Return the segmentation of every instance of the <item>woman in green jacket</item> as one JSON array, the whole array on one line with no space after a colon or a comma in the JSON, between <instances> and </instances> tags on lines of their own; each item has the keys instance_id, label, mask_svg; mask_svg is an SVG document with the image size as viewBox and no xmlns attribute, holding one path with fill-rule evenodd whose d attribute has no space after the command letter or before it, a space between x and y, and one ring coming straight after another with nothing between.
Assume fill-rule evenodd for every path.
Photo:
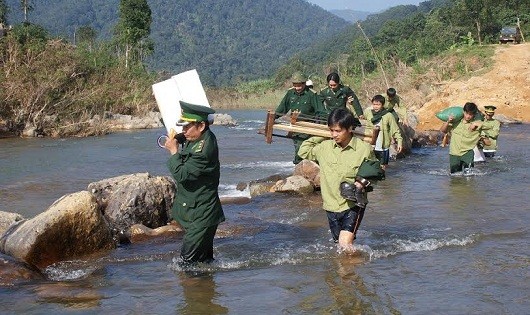
<instances>
[{"instance_id":1,"label":"woman in green jacket","mask_svg":"<svg viewBox=\"0 0 530 315\"><path fill-rule=\"evenodd\" d=\"M328 75L326 79L329 86L320 91L319 96L320 102L322 103L325 110L328 115L333 109L338 108L348 108L347 104L352 106L354 115L359 119L364 119L363 110L361 106L358 98L354 92L350 87L342 85L340 82L340 77L337 72L333 72Z\"/></svg>"}]
</instances>

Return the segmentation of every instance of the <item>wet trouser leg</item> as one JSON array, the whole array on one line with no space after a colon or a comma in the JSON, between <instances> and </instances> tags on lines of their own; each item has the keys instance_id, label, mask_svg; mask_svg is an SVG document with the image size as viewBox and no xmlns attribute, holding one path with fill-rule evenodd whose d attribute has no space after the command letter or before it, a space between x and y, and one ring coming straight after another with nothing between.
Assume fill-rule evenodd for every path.
<instances>
[{"instance_id":1,"label":"wet trouser leg","mask_svg":"<svg viewBox=\"0 0 530 315\"><path fill-rule=\"evenodd\" d=\"M450 155L450 172L453 173L461 171L465 168L473 167L474 165L474 154L473 150L470 150L463 155L461 156Z\"/></svg>"},{"instance_id":2,"label":"wet trouser leg","mask_svg":"<svg viewBox=\"0 0 530 315\"><path fill-rule=\"evenodd\" d=\"M181 251L181 257L184 263L204 262L208 263L213 261L213 240L218 226L215 225L210 227L193 229L193 228L186 230L183 240Z\"/></svg>"},{"instance_id":3,"label":"wet trouser leg","mask_svg":"<svg viewBox=\"0 0 530 315\"><path fill-rule=\"evenodd\" d=\"M355 205L354 207L344 211L340 212L334 212L326 211L327 216L330 229L333 239L336 243L338 241L341 229L342 230L348 231L354 234L354 239L356 238L356 234L358 230L364 215L365 208L361 208Z\"/></svg>"},{"instance_id":4,"label":"wet trouser leg","mask_svg":"<svg viewBox=\"0 0 530 315\"><path fill-rule=\"evenodd\" d=\"M495 155L496 151L489 151L487 152L485 151L483 152L485 157L488 158L493 158Z\"/></svg>"}]
</instances>

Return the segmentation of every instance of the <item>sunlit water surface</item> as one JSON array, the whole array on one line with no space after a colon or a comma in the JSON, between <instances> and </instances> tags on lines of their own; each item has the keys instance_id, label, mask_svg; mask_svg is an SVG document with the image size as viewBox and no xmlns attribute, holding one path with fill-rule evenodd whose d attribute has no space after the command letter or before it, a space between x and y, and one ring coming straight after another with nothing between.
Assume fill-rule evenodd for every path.
<instances>
[{"instance_id":1,"label":"sunlit water surface","mask_svg":"<svg viewBox=\"0 0 530 315\"><path fill-rule=\"evenodd\" d=\"M280 194L262 195L243 205L225 205L226 229L234 232L215 240L215 263L184 272L177 265L181 238L157 239L146 243L123 246L107 254L86 260L64 262L48 267L42 280L22 281L14 285L0 287L1 313L63 313L244 314L348 314L353 313L396 314L445 313L527 314L530 308L529 191L530 128L524 125L502 127L498 157L476 167L470 174L448 175L448 148L418 148L408 157L391 163L385 180L376 185L355 245L361 254L353 257L339 254L331 240L319 193L308 197ZM106 136L81 139L0 139L0 210L19 213L28 219L43 211L62 195L86 189L88 183L115 176L143 172L155 175L169 175L165 165L169 154L155 145L161 129L118 133ZM258 132L266 115L261 111L228 111L239 123L238 127L212 127L218 138L220 148L222 196L248 196L248 192L236 190L236 184L292 171L292 141L276 137L273 144L267 144Z\"/></svg>"}]
</instances>

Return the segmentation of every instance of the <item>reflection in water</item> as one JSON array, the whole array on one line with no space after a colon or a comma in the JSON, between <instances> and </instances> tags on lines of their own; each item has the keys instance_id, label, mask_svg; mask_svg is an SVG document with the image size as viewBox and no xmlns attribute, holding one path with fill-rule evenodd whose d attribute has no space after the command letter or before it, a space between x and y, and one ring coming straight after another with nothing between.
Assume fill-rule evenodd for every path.
<instances>
[{"instance_id":1,"label":"reflection in water","mask_svg":"<svg viewBox=\"0 0 530 315\"><path fill-rule=\"evenodd\" d=\"M327 308L326 313L351 314L379 314L383 313L396 314L400 312L387 304L371 289L365 284L363 279L360 274L356 273L355 268L366 262L366 258L361 253L357 252L352 255L347 255L341 254L334 258L332 264L335 268L330 268L329 272L325 275L325 280L332 298L332 302Z\"/></svg>"},{"instance_id":2,"label":"reflection in water","mask_svg":"<svg viewBox=\"0 0 530 315\"><path fill-rule=\"evenodd\" d=\"M105 297L99 292L93 288L79 286L79 283L73 283L61 282L59 283L44 283L39 285L35 288L35 292L38 298L41 302L61 304L70 309L83 310L93 309L100 305L100 301Z\"/></svg>"},{"instance_id":3,"label":"reflection in water","mask_svg":"<svg viewBox=\"0 0 530 315\"><path fill-rule=\"evenodd\" d=\"M184 305L178 305L177 314L227 314L229 309L219 304L218 303L219 294L216 291L216 285L214 281L212 273L202 272L180 272L179 275L181 285L183 289L184 299Z\"/></svg>"}]
</instances>

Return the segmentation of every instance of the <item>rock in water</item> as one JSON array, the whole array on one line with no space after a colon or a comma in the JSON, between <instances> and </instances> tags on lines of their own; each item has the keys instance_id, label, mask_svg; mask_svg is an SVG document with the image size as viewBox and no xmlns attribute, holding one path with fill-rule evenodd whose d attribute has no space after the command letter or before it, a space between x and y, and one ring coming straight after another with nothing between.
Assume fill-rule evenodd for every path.
<instances>
[{"instance_id":1,"label":"rock in water","mask_svg":"<svg viewBox=\"0 0 530 315\"><path fill-rule=\"evenodd\" d=\"M18 259L41 270L47 266L60 261L79 258L103 250L115 248L110 227L101 213L95 198L89 192L83 191L64 196L55 202L44 212L31 219L21 221L17 224L11 226L0 239L0 251Z\"/></svg>"}]
</instances>

